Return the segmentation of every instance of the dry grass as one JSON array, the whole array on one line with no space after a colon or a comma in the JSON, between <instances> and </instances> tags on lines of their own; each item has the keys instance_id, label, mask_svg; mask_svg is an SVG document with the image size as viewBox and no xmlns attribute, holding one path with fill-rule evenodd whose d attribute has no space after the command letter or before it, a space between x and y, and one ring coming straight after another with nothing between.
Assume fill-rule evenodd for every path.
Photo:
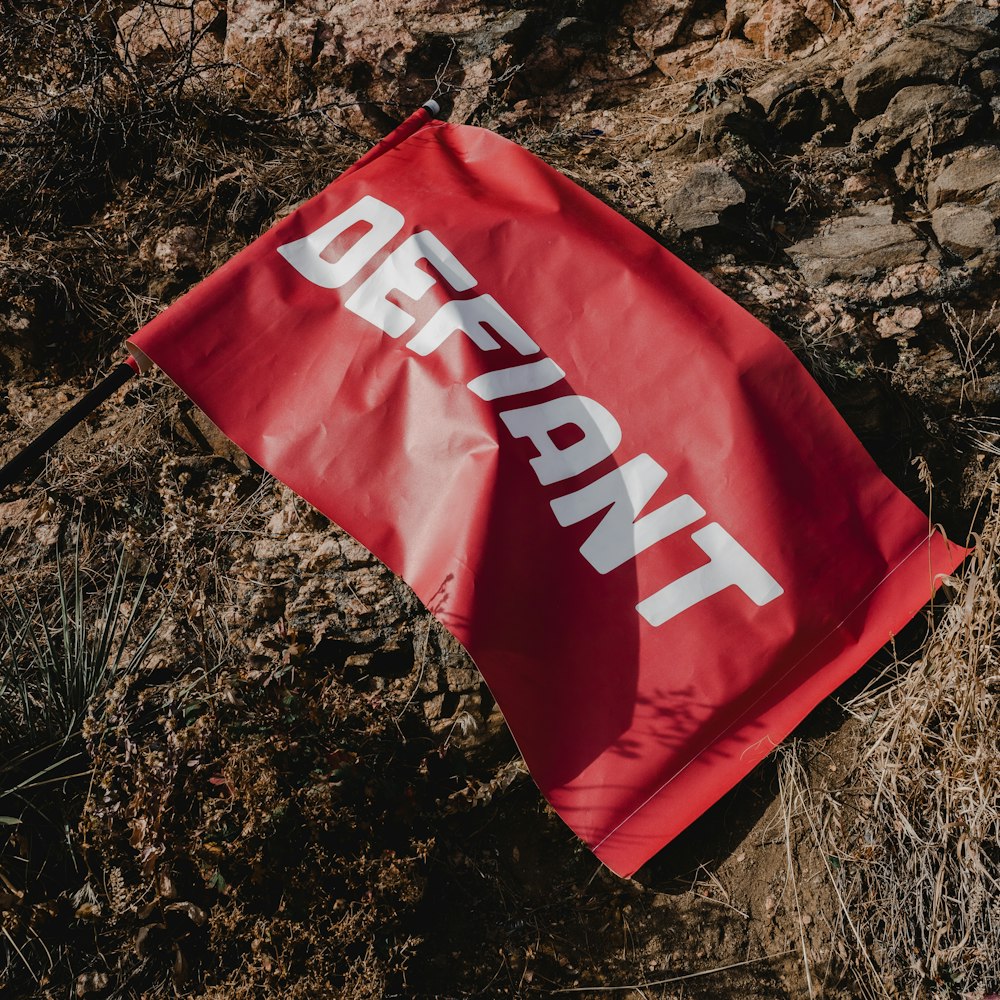
<instances>
[{"instance_id":1,"label":"dry grass","mask_svg":"<svg viewBox=\"0 0 1000 1000\"><path fill-rule=\"evenodd\" d=\"M1000 490L994 485L989 496L990 512L956 600L948 606L924 650L894 682L859 699L855 708L870 727L870 745L861 758L861 769L874 793L854 829L854 849L870 855L859 867L856 903L878 940L887 990L916 993L921 985L967 991L994 988L1000 944L1000 915L996 903L1000 882L1000 751L996 739L1000 726L1000 674L997 658L1000 647L1000 566Z\"/></svg>"},{"instance_id":2,"label":"dry grass","mask_svg":"<svg viewBox=\"0 0 1000 1000\"><path fill-rule=\"evenodd\" d=\"M839 926L832 928L862 997L980 998L997 990L1000 935L1000 747L1000 486L995 476L984 499L985 516L954 600L944 607L924 646L853 700L853 749L847 753L850 774L837 788L818 787L815 768L807 768L796 745L781 753L781 798L806 832L818 866L825 869L839 905Z\"/></svg>"}]
</instances>

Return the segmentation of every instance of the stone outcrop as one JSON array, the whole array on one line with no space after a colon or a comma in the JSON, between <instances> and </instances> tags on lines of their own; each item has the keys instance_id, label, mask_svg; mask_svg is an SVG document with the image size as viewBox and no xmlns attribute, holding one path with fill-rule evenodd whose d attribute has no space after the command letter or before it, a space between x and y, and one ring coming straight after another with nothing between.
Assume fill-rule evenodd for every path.
<instances>
[{"instance_id":1,"label":"stone outcrop","mask_svg":"<svg viewBox=\"0 0 1000 1000\"><path fill-rule=\"evenodd\" d=\"M933 209L950 201L964 201L973 200L992 205L1000 205L1000 147L989 146L968 149L932 177L928 185L928 206Z\"/></svg>"},{"instance_id":2,"label":"stone outcrop","mask_svg":"<svg viewBox=\"0 0 1000 1000\"><path fill-rule=\"evenodd\" d=\"M742 36L751 42L764 58L777 60L818 50L840 35L847 23L843 7L829 0L765 0L759 3L752 0L727 0L726 37Z\"/></svg>"},{"instance_id":3,"label":"stone outcrop","mask_svg":"<svg viewBox=\"0 0 1000 1000\"><path fill-rule=\"evenodd\" d=\"M694 167L667 206L677 226L683 231L696 231L719 225L726 213L746 203L746 192L736 179L719 165L706 163Z\"/></svg>"},{"instance_id":4,"label":"stone outcrop","mask_svg":"<svg viewBox=\"0 0 1000 1000\"><path fill-rule=\"evenodd\" d=\"M989 47L997 38L996 30L1000 19L1000 12L986 9L974 3L962 2L941 16L912 26L875 57L858 63L844 78L843 91L851 108L861 119L871 118L885 110L891 99L901 88L918 83L950 82L955 79L981 49Z\"/></svg>"},{"instance_id":5,"label":"stone outcrop","mask_svg":"<svg viewBox=\"0 0 1000 1000\"><path fill-rule=\"evenodd\" d=\"M997 240L996 226L993 215L983 207L976 205L963 205L955 203L948 203L932 212L932 227L940 246L962 258L972 258L983 252L996 246Z\"/></svg>"},{"instance_id":6,"label":"stone outcrop","mask_svg":"<svg viewBox=\"0 0 1000 1000\"><path fill-rule=\"evenodd\" d=\"M189 56L193 76L225 66L225 84L257 107L283 111L322 108L334 120L370 132L385 129L392 119L383 109L419 106L436 88L453 95L452 120L468 119L498 86L526 94L550 92L586 64L586 79L628 77L650 66L653 54L672 37L667 16L658 4L632 4L633 44L623 46L617 35L609 44L606 20L560 14L581 6L562 2L551 10L539 6L500 10L469 0L356 0L335 4L317 0L302 0L294 5L277 0L197 0L193 8L163 1L139 4L118 17L118 33L121 56L137 67ZM675 3L685 30L718 34L722 27L686 21L696 3Z\"/></svg>"},{"instance_id":7,"label":"stone outcrop","mask_svg":"<svg viewBox=\"0 0 1000 1000\"><path fill-rule=\"evenodd\" d=\"M848 58L848 40L842 37L816 53L780 64L749 90L749 96L761 105L769 122L788 140L797 142L805 140L821 131L846 142L855 121L841 93L842 65Z\"/></svg>"},{"instance_id":8,"label":"stone outcrop","mask_svg":"<svg viewBox=\"0 0 1000 1000\"><path fill-rule=\"evenodd\" d=\"M807 280L813 283L822 283L835 278L864 278L902 265L915 263L924 259L926 246L922 238L907 224L893 222L893 207L885 205L870 205L860 209L856 215L840 217L831 222L824 233L788 246L787 252Z\"/></svg>"},{"instance_id":9,"label":"stone outcrop","mask_svg":"<svg viewBox=\"0 0 1000 1000\"><path fill-rule=\"evenodd\" d=\"M928 207L932 210L931 223L936 238L943 248L961 258L972 259L984 252L998 249L997 228L1000 223L1000 148L993 146L967 148L954 155L950 162L933 173L927 185Z\"/></svg>"},{"instance_id":10,"label":"stone outcrop","mask_svg":"<svg viewBox=\"0 0 1000 1000\"><path fill-rule=\"evenodd\" d=\"M815 46L822 36L821 30L807 15L804 6L782 0L765 0L750 14L743 27L743 33L761 52L768 59L777 59Z\"/></svg>"},{"instance_id":11,"label":"stone outcrop","mask_svg":"<svg viewBox=\"0 0 1000 1000\"><path fill-rule=\"evenodd\" d=\"M623 22L630 30L633 41L648 57L651 61L661 54L676 47L693 20L696 6L695 0L667 0L661 3L654 0L632 0L623 10Z\"/></svg>"},{"instance_id":12,"label":"stone outcrop","mask_svg":"<svg viewBox=\"0 0 1000 1000\"><path fill-rule=\"evenodd\" d=\"M907 143L922 150L937 148L965 136L982 112L981 104L968 90L954 85L940 84L926 84L902 88L894 95L883 114L859 125L854 134L855 143L872 147L877 156L885 156Z\"/></svg>"}]
</instances>

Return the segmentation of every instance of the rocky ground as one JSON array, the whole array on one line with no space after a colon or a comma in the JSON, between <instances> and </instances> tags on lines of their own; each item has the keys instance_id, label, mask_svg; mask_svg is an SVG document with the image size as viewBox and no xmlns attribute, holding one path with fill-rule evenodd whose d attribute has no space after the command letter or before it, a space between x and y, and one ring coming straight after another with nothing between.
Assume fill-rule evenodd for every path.
<instances>
[{"instance_id":1,"label":"rocky ground","mask_svg":"<svg viewBox=\"0 0 1000 1000\"><path fill-rule=\"evenodd\" d=\"M539 796L475 667L402 584L351 539L254 466L157 374L121 391L0 503L7 652L33 607L58 632L55 562L77 564L86 606L102 621L118 553L124 553L124 610L140 616L127 650L163 616L148 651L101 681L86 721L42 739L0 710L1 996L408 997L523 995L710 997L982 997L998 989L998 766L993 462L1000 451L1000 365L995 341L1000 183L999 4L874 0L554 0L545 6L450 0L193 0L0 3L0 413L0 457L7 457L117 359L126 335L332 178L410 110L435 95L451 120L488 126L522 143L646 229L774 329L796 351L888 474L957 539L977 531L981 547L952 604L922 618L750 778L628 882L612 877L578 844Z\"/></svg>"}]
</instances>

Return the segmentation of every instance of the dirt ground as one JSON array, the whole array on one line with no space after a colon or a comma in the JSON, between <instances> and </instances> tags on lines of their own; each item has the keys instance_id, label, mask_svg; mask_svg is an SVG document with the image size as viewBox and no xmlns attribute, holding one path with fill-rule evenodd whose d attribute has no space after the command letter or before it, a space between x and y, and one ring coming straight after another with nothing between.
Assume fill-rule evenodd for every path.
<instances>
[{"instance_id":1,"label":"dirt ground","mask_svg":"<svg viewBox=\"0 0 1000 1000\"><path fill-rule=\"evenodd\" d=\"M572 835L541 798L476 667L401 582L352 539L255 466L159 373L130 383L0 500L5 623L18 603L58 632L57 563L76 565L92 621L105 621L120 553L131 665L105 677L87 714L56 739L0 712L0 997L548 997L988 997L1000 988L1000 759L995 555L1000 393L996 300L1000 210L1000 13L994 4L860 0L652 0L499 4L466 0L79 2L0 2L0 458L7 458L118 360L126 336L337 175L392 125L434 95L450 120L484 125L520 142L648 231L773 329L797 353L889 477L954 538L979 545L963 576L764 764L628 881L612 876Z\"/></svg>"}]
</instances>

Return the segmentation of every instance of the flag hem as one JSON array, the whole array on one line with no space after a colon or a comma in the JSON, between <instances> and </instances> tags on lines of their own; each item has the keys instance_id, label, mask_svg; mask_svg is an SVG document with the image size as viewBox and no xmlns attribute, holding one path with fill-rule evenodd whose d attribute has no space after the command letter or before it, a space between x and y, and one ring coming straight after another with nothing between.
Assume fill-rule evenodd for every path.
<instances>
[{"instance_id":1,"label":"flag hem","mask_svg":"<svg viewBox=\"0 0 1000 1000\"><path fill-rule=\"evenodd\" d=\"M720 744L735 737L762 700L812 657L882 590L888 581L916 555L925 550L930 556L935 537L940 537L948 556L946 572L938 572L930 581L930 594L920 603L893 622L880 642L866 644L863 656L848 670L837 669L847 649L825 663L824 667L805 677L796 689L816 680L821 693L818 698L809 697L806 710L793 709L794 720L790 725L783 723L748 745L738 760L739 765L726 780L722 795L736 786L827 697L856 672L901 628L915 616L938 589L942 577L951 573L973 550L949 541L943 532L935 528L890 569L852 608L842 619L763 691L721 732L700 749L597 842L588 846L608 868L621 877L629 877L657 852L652 853L637 864L617 865L602 854L616 855L616 851L600 849L612 847L616 838L659 798L666 789ZM774 712L792 704L787 695L768 711ZM658 850L666 847L678 834L674 833ZM764 752L759 751L760 744L766 741L770 744Z\"/></svg>"}]
</instances>

